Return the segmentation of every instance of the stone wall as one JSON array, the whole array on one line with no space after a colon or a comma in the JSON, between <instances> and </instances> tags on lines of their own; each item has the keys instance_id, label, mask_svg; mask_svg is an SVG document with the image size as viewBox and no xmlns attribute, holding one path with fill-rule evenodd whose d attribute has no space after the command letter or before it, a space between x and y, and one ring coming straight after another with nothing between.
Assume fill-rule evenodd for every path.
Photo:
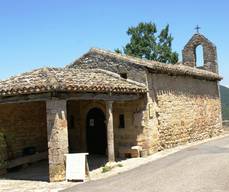
<instances>
[{"instance_id":1,"label":"stone wall","mask_svg":"<svg viewBox=\"0 0 229 192\"><path fill-rule=\"evenodd\" d=\"M115 146L115 150L116 156L124 156L125 151L131 148L131 146L138 145L144 147L142 148L148 152L146 153L151 153L156 150L154 146L157 146L157 134L151 130L156 130L154 122L149 125L149 115L146 103L147 103L147 98L143 98L135 101L121 102L114 102L113 105L114 134ZM85 101L68 101L68 119L72 118L71 123L75 127L69 128L69 143L70 151L75 152L87 152L86 139L86 120L87 112L91 109L95 107L100 108L106 115L106 107L104 101ZM119 114L123 114L125 118L125 128L119 128Z\"/></svg>"},{"instance_id":2,"label":"stone wall","mask_svg":"<svg viewBox=\"0 0 229 192\"><path fill-rule=\"evenodd\" d=\"M155 108L158 120L158 126L160 145L160 149L173 147L177 145L183 144L212 137L221 133L222 131L221 109L221 105L218 93L217 81L208 81L179 76L170 76L166 74L152 74L148 77L153 87L152 94L156 93L156 100L157 106Z\"/></svg>"},{"instance_id":3,"label":"stone wall","mask_svg":"<svg viewBox=\"0 0 229 192\"><path fill-rule=\"evenodd\" d=\"M84 124L83 120L81 120L82 118L81 112L82 108L80 107L80 103L82 102L76 101L69 101L67 102L68 122L68 129L69 145L69 149L70 153L75 152L79 153L80 152L85 152L86 150L85 146L84 145L84 139L85 135L84 132L84 128L82 124ZM85 120L86 122L86 119Z\"/></svg>"},{"instance_id":4,"label":"stone wall","mask_svg":"<svg viewBox=\"0 0 229 192\"><path fill-rule=\"evenodd\" d=\"M139 65L137 65L133 63L125 61L121 61L120 59L108 56L104 56L104 55L92 52L91 52L77 60L71 65L68 67L87 69L92 69L97 68L107 70L115 73L120 74L126 73L128 79L134 80L141 83L145 83L146 81L146 73L145 68Z\"/></svg>"},{"instance_id":5,"label":"stone wall","mask_svg":"<svg viewBox=\"0 0 229 192\"><path fill-rule=\"evenodd\" d=\"M27 147L35 147L37 152L42 152L47 151L47 137L45 103L43 102L33 102L29 103L7 104L0 104L0 131L3 136L7 151L7 159L14 159L23 155L23 149ZM4 150L6 149L1 149Z\"/></svg>"},{"instance_id":6,"label":"stone wall","mask_svg":"<svg viewBox=\"0 0 229 192\"><path fill-rule=\"evenodd\" d=\"M114 122L115 140L115 147L116 151L118 151L120 156L124 156L125 150L129 149L133 146L137 145L142 147L147 153L150 153L151 147L152 147L150 143L155 138L149 138L148 119L149 121L147 110L147 98L144 98L139 100L120 103L116 102L113 107ZM125 128L119 128L119 114L123 114L125 118Z\"/></svg>"},{"instance_id":7,"label":"stone wall","mask_svg":"<svg viewBox=\"0 0 229 192\"><path fill-rule=\"evenodd\" d=\"M120 104L114 102L114 115L116 151L128 145L142 145L149 153L166 148L193 141L211 137L218 134L222 131L220 102L218 94L218 87L216 81L202 80L187 76L174 76L167 74L149 74L148 70L127 60L123 61L116 56L111 58L109 54L105 55L92 51L82 57L68 67L83 68L99 68L111 71L117 73L127 73L128 78L139 82L148 84L149 91L144 99L142 104L133 104L137 106L141 106L143 109L135 114L136 109L131 110L132 115L126 114L127 119L132 119L131 127L135 127L134 122L140 122L137 127L141 127L138 132L138 128L133 132L128 127L124 130L117 128L118 119L118 115L124 108L126 111L135 107L127 102ZM216 49L213 43L200 34L195 34L187 44L183 51L183 64L196 68L196 47L200 45L203 46L204 58L204 65L200 68L213 72L218 72Z\"/></svg>"},{"instance_id":8,"label":"stone wall","mask_svg":"<svg viewBox=\"0 0 229 192\"><path fill-rule=\"evenodd\" d=\"M7 154L6 143L4 134L3 134L0 129L0 175L2 175L6 173L6 168L7 158Z\"/></svg>"}]
</instances>

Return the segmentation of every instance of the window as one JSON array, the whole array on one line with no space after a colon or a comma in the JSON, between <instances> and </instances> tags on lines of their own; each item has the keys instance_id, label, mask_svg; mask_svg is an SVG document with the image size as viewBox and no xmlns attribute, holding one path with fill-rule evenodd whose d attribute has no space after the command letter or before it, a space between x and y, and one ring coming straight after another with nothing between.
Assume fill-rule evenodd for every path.
<instances>
[{"instance_id":1,"label":"window","mask_svg":"<svg viewBox=\"0 0 229 192\"><path fill-rule=\"evenodd\" d=\"M125 128L125 119L124 114L120 114L119 117L119 128L122 128L120 129Z\"/></svg>"},{"instance_id":2,"label":"window","mask_svg":"<svg viewBox=\"0 0 229 192\"><path fill-rule=\"evenodd\" d=\"M127 79L127 73L120 73L120 77L125 78L123 79Z\"/></svg>"}]
</instances>

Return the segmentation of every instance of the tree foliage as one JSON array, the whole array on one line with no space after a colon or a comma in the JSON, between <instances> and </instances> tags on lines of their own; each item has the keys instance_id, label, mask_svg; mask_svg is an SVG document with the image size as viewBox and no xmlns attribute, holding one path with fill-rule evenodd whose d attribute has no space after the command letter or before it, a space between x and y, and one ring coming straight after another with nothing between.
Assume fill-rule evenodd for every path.
<instances>
[{"instance_id":1,"label":"tree foliage","mask_svg":"<svg viewBox=\"0 0 229 192\"><path fill-rule=\"evenodd\" d=\"M157 36L157 28L155 24L150 22L149 23L145 23L141 22L135 27L130 27L127 32L128 36L130 36L130 42L126 44L123 48L123 50L124 54L141 58L144 58L149 60L153 60L165 63L177 63L178 59L178 55L177 53L172 51L172 44L173 38L169 32L169 25L166 25ZM119 49L114 50L118 53L122 53L123 52Z\"/></svg>"}]
</instances>

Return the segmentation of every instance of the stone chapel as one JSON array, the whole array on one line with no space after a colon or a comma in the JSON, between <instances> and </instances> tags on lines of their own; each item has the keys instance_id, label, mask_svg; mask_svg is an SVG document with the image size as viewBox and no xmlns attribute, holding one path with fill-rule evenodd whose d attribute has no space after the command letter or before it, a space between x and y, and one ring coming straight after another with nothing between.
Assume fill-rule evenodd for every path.
<instances>
[{"instance_id":1,"label":"stone chapel","mask_svg":"<svg viewBox=\"0 0 229 192\"><path fill-rule=\"evenodd\" d=\"M175 64L166 64L123 55L106 50L94 48L72 63L62 68L41 68L15 76L0 82L0 172L4 173L9 168L17 166L24 161L44 158L48 159L49 181L60 181L65 179L65 159L64 154L85 152L107 156L109 161L114 161L118 157L129 157L132 146L138 146L142 148L142 154L148 155L164 149L216 136L222 132L221 105L219 93L219 82L222 78L218 73L217 53L215 45L201 34L197 33L188 41L182 52L182 62ZM203 47L203 55L204 65L199 68L196 64L196 49L199 45Z\"/></svg>"}]
</instances>

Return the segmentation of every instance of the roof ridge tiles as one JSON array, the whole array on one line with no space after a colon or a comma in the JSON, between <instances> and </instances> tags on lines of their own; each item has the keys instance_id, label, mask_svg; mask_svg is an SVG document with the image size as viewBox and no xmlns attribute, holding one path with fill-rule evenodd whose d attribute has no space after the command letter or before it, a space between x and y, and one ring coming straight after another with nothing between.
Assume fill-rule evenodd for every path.
<instances>
[{"instance_id":1,"label":"roof ridge tiles","mask_svg":"<svg viewBox=\"0 0 229 192\"><path fill-rule=\"evenodd\" d=\"M117 53L113 52L109 50L98 48L91 48L88 53L84 54L81 58L91 53L101 54L107 56L113 57L117 59L118 59L135 64L140 66L145 67L150 71L158 71L166 73L170 73L176 75L185 75L198 77L210 80L220 80L223 78L222 77L215 73L201 69L192 67L186 66L180 63L172 64L161 63L161 62L151 60L143 59L132 56L124 55ZM65 66L70 68L70 65Z\"/></svg>"}]
</instances>

